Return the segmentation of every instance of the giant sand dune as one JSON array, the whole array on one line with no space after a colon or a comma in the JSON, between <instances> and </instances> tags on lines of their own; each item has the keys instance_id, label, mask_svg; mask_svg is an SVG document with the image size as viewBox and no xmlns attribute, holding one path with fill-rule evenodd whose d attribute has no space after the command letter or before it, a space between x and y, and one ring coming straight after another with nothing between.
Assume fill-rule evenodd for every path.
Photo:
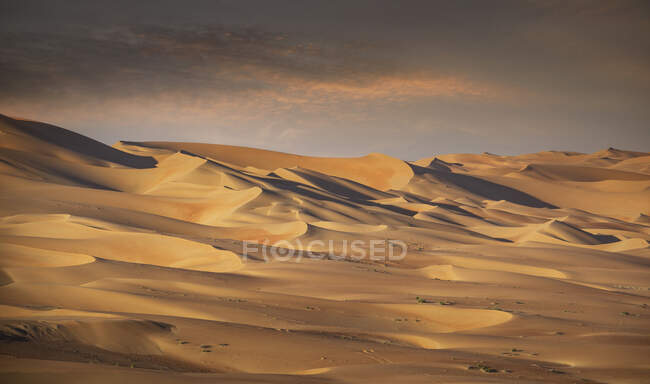
<instances>
[{"instance_id":1,"label":"giant sand dune","mask_svg":"<svg viewBox=\"0 0 650 384\"><path fill-rule=\"evenodd\" d=\"M590 154L551 151L525 155L449 154L409 162L377 153L357 158L320 158L226 145L165 142L120 142L111 147L57 126L0 116L0 382L103 383L579 383L650 383L650 154L610 148Z\"/></svg>"}]
</instances>

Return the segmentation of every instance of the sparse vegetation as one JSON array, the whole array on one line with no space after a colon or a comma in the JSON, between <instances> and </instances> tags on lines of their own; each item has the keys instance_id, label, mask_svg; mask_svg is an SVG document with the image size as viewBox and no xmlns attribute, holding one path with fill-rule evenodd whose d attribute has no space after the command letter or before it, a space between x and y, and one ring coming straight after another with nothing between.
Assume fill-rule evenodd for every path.
<instances>
[{"instance_id":1,"label":"sparse vegetation","mask_svg":"<svg viewBox=\"0 0 650 384\"><path fill-rule=\"evenodd\" d=\"M480 370L487 373L494 373L498 372L498 370L494 368L487 366L483 365L484 366L479 366Z\"/></svg>"},{"instance_id":2,"label":"sparse vegetation","mask_svg":"<svg viewBox=\"0 0 650 384\"><path fill-rule=\"evenodd\" d=\"M473 370L481 370L482 372L489 373L494 373L498 372L498 370L487 365L483 363L478 363L477 365L473 365L468 367L468 369Z\"/></svg>"}]
</instances>

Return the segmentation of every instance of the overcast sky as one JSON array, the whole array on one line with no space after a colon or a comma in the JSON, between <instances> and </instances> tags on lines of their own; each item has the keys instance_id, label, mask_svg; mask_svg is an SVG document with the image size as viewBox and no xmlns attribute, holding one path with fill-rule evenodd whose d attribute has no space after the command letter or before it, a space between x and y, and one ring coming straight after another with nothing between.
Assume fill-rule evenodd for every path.
<instances>
[{"instance_id":1,"label":"overcast sky","mask_svg":"<svg viewBox=\"0 0 650 384\"><path fill-rule=\"evenodd\" d=\"M512 154L551 150L593 151L607 147L650 151L650 7L647 1L353 1L130 1L66 1L0 0L0 113L53 123L111 144L118 140L171 140L243 145L303 154L330 156L355 156L377 151L406 159L416 159L441 153L484 152Z\"/></svg>"}]
</instances>

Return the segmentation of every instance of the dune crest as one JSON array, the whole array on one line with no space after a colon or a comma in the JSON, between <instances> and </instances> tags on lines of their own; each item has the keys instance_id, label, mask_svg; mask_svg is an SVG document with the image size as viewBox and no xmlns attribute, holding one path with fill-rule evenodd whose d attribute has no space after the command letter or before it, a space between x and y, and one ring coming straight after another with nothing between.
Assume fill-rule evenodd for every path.
<instances>
[{"instance_id":1,"label":"dune crest","mask_svg":"<svg viewBox=\"0 0 650 384\"><path fill-rule=\"evenodd\" d=\"M380 190L399 189L407 183L413 175L408 166L403 161L378 153L374 153L358 158L323 158L303 156L252 148L212 144L160 142L129 143L146 147L170 149L178 151L186 151L218 161L242 167L251 166L261 169L271 169L301 167L327 174L355 181Z\"/></svg>"}]
</instances>

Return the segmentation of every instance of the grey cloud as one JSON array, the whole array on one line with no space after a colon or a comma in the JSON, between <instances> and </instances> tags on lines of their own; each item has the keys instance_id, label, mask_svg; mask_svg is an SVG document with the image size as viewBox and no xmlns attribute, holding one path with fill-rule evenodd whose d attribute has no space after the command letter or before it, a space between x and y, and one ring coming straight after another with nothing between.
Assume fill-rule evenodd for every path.
<instances>
[{"instance_id":1,"label":"grey cloud","mask_svg":"<svg viewBox=\"0 0 650 384\"><path fill-rule=\"evenodd\" d=\"M227 92L260 88L264 86L254 72L265 71L265 75L282 74L300 78L317 79L347 78L351 81L361 81L374 72L389 70L391 64L362 57L366 45L358 42L314 43L306 39L250 28L207 26L176 28L137 25L133 26L115 26L103 29L80 28L52 33L39 32L21 33L5 32L0 35L0 64L6 86L1 90L0 97L14 97L26 94L35 95L42 93L47 97L59 92L93 92L104 96L129 92L144 94L183 89L193 91L209 88Z\"/></svg>"}]
</instances>

